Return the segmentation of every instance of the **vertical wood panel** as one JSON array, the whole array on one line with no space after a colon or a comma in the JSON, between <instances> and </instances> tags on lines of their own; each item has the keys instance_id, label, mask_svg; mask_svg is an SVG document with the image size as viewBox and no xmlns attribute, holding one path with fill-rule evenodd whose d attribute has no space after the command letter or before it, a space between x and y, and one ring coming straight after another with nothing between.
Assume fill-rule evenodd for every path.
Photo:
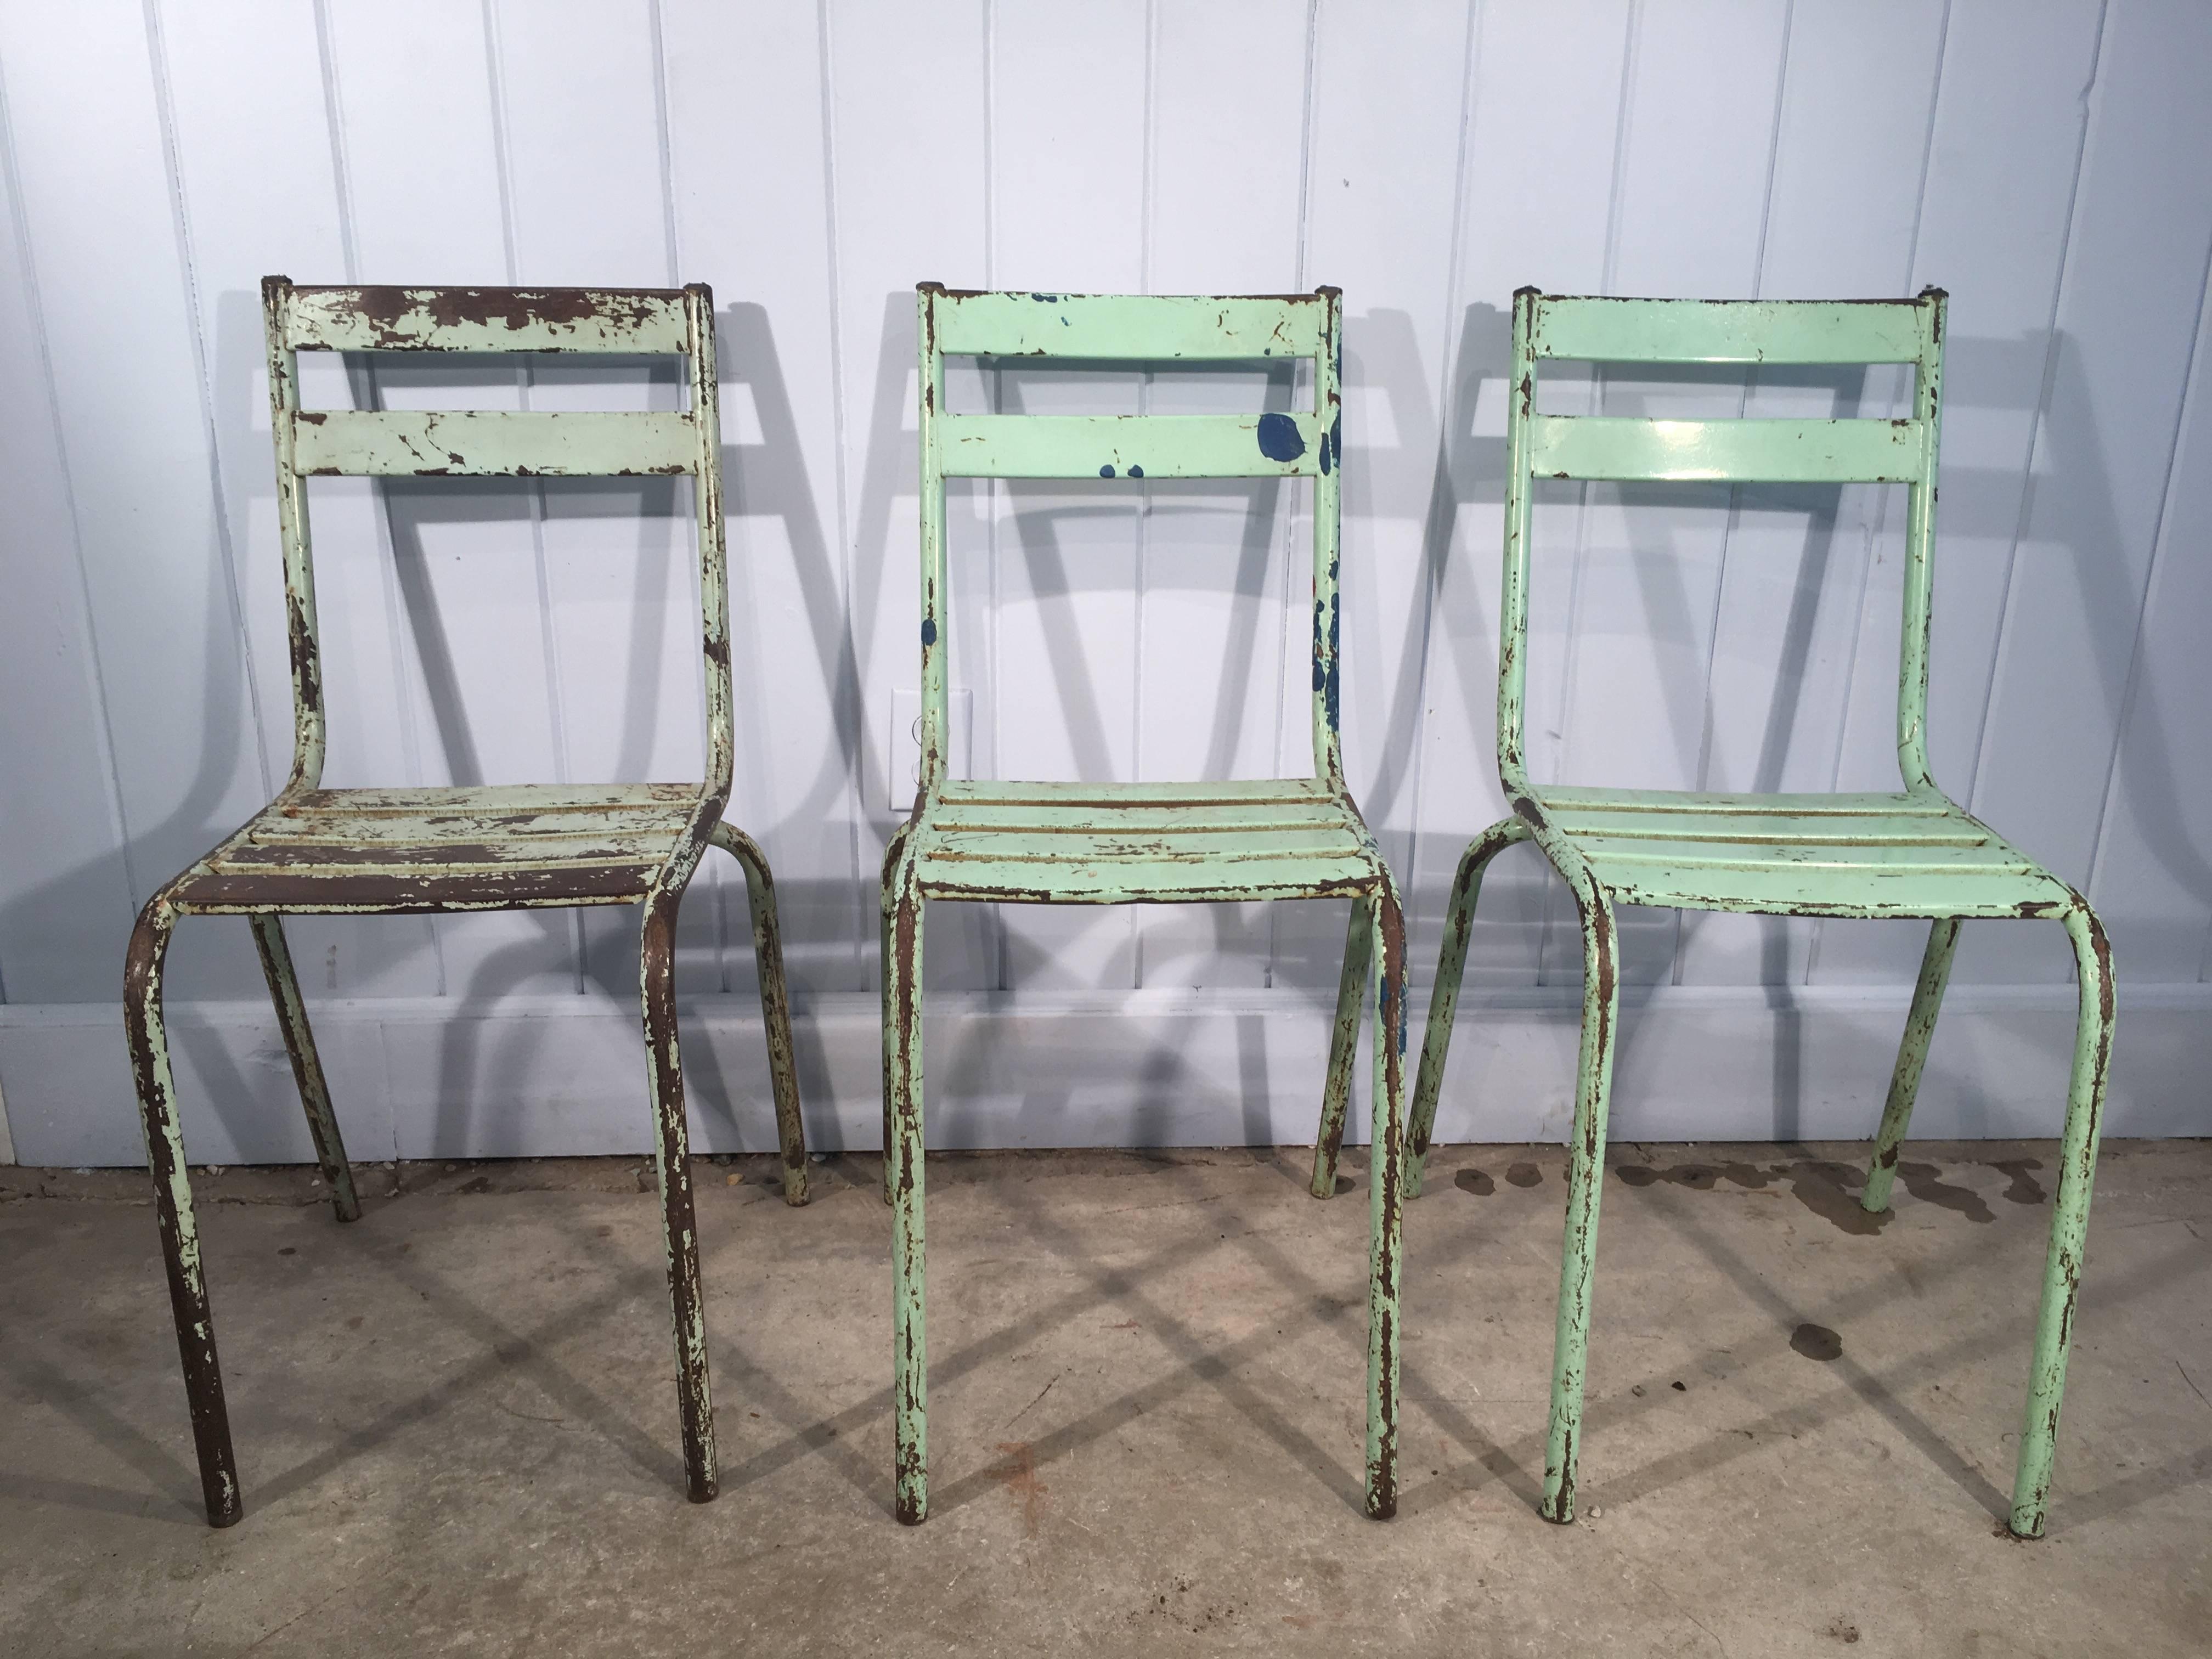
<instances>
[{"instance_id":1,"label":"vertical wood panel","mask_svg":"<svg viewBox=\"0 0 2212 1659\"><path fill-rule=\"evenodd\" d=\"M1136 767L1145 779L1308 775L1311 770L1308 707L1311 523L1306 485L1189 482L1146 486L1138 611ZM1152 183L1142 234L1148 257L1143 283L1152 293L1281 293L1334 281L1300 244L1306 192L1308 17L1295 8L1243 0L1206 8L1154 5L1149 143ZM1133 911L1140 985L1262 987L1301 953L1296 927L1316 906L1145 907ZM1237 366L1210 371L1158 370L1146 378L1146 408L1162 416L1285 407L1312 394L1285 371L1271 375ZM1341 922L1323 928L1341 947Z\"/></svg>"},{"instance_id":2,"label":"vertical wood panel","mask_svg":"<svg viewBox=\"0 0 2212 1659\"><path fill-rule=\"evenodd\" d=\"M2166 495L2163 501L2126 714L2112 769L2089 895L2110 932L2124 942L2116 961L2124 977L2147 982L2186 982L2201 975L2208 923L2212 925L2212 653L2204 649L2206 623L2212 615L2212 354L2206 325L2212 318L2212 288L2206 289L2191 349L2192 368Z\"/></svg>"},{"instance_id":3,"label":"vertical wood panel","mask_svg":"<svg viewBox=\"0 0 2212 1659\"><path fill-rule=\"evenodd\" d=\"M1993 0L1953 0L1911 287L1938 285L1950 291L1933 592L1928 742L1936 779L1961 800L1971 793L2008 568L2019 527L2084 133L2087 89L2096 66L2102 0L2020 8ZM1894 788L1897 634L1902 599L1899 560L1880 547L1865 583L1836 788ZM1915 929L1867 922L1820 923L1808 973L1815 982L1899 982L1914 975L1923 944ZM2033 827L1998 824L2002 833L2018 835Z\"/></svg>"},{"instance_id":4,"label":"vertical wood panel","mask_svg":"<svg viewBox=\"0 0 2212 1659\"><path fill-rule=\"evenodd\" d=\"M1635 9L1629 0L1578 0L1552 8L1486 7L1479 18L1464 174L1458 289L1450 297L1455 343L1443 396L1446 416L1438 493L1425 533L1440 550L1425 685L1413 889L1428 914L1437 914L1466 842L1504 813L1493 749L1510 294L1526 283L1563 293L1602 289L1618 178L1624 82ZM1470 983L1533 983L1538 974L1543 913L1555 881L1540 855L1516 850L1487 876L1469 944ZM1531 624L1549 630L1548 676L1531 672L1530 747L1555 769L1561 697L1559 638L1571 583L1574 530L1555 505L1537 514L1531 562Z\"/></svg>"},{"instance_id":5,"label":"vertical wood panel","mask_svg":"<svg viewBox=\"0 0 2212 1659\"><path fill-rule=\"evenodd\" d=\"M349 278L339 188L313 12L276 0L224 0L162 9L160 42L173 121L178 186L185 211L198 305L192 316L207 375L220 488L233 533L256 682L266 775L281 781L291 767L293 715L259 294L260 276L276 271L307 283ZM331 714L327 783L395 782L413 775L412 736L392 715L402 688L394 673L395 591L372 484L352 479L320 481L309 489L325 678ZM287 927L307 994L426 995L439 990L439 965L430 923L423 918L298 918ZM340 365L326 354L307 354L301 366L307 400L343 405L350 398ZM258 120L240 120L238 90L256 85Z\"/></svg>"},{"instance_id":6,"label":"vertical wood panel","mask_svg":"<svg viewBox=\"0 0 2212 1659\"><path fill-rule=\"evenodd\" d=\"M328 17L347 164L352 239L364 282L504 284L514 280L513 209L494 64L481 13L465 18L431 0L330 0ZM550 646L545 573L535 489L509 481L407 480L380 486L400 592L401 634L425 784L558 781L564 770ZM441 918L437 925L447 992L483 996L576 984L575 923L568 912ZM525 394L521 371L495 364L442 364L385 359L374 368L374 393L391 407L520 408Z\"/></svg>"},{"instance_id":7,"label":"vertical wood panel","mask_svg":"<svg viewBox=\"0 0 2212 1659\"><path fill-rule=\"evenodd\" d=\"M866 805L881 784L863 774L862 711L848 596L849 545L842 531L840 432L848 428L840 382L821 27L812 11L777 4L724 5L717 0L682 0L665 8L664 34L678 261L683 273L712 281L717 295L738 747L732 817L762 839L775 874L788 971L798 984L835 992L866 988L875 933L875 866L859 857ZM755 982L744 902L726 878L726 977L733 987ZM742 89L732 95L731 65L744 65Z\"/></svg>"},{"instance_id":8,"label":"vertical wood panel","mask_svg":"<svg viewBox=\"0 0 2212 1659\"><path fill-rule=\"evenodd\" d=\"M997 775L1019 779L1130 780L1137 775L1137 579L1142 501L1137 487L1120 479L974 487L994 503L987 524L948 506L949 580L974 603L980 580L991 586L988 620L964 605L954 617L956 667L988 629L990 655L977 687ZM1147 9L1142 0L1115 0L1070 12L1014 5L992 9L989 174L992 284L1018 290L1127 293L1144 288ZM1135 983L1134 915L1124 908L1008 907L999 909L1003 986L1123 989ZM1006 413L1137 413L1142 374L1127 368L1039 369L1008 365L993 374L994 406Z\"/></svg>"},{"instance_id":9,"label":"vertical wood panel","mask_svg":"<svg viewBox=\"0 0 2212 1659\"><path fill-rule=\"evenodd\" d=\"M548 602L547 647L562 776L573 782L697 780L705 771L704 688L691 488L684 481L557 480L531 490ZM532 6L494 5L496 82L512 224L514 280L526 285L674 285L688 276L672 264L668 189L663 155L659 57L652 0L592 0L575 28L547 28ZM631 366L595 362L535 365L525 373L526 403L533 409L674 409L683 405L680 361L665 359ZM677 984L686 993L723 988L721 898L731 872L719 855L702 865L679 915ZM638 915L628 909L579 912L585 975L614 995L631 995L637 979Z\"/></svg>"},{"instance_id":10,"label":"vertical wood panel","mask_svg":"<svg viewBox=\"0 0 2212 1659\"><path fill-rule=\"evenodd\" d=\"M1606 291L1629 295L1741 297L1759 291L1789 9L1776 0L1754 6L1720 3L1647 8L1638 14L1632 75L1625 94L1623 161ZM1711 715L1705 696L1732 495L1724 486L1589 488L1568 599L1555 781L1664 788L1693 788L1705 750ZM1745 375L1686 371L1663 378L1601 371L1601 409L1613 415L1736 416L1743 409ZM1679 921L1668 914L1633 911L1621 917L1622 974L1644 981L1670 976ZM1577 933L1562 891L1550 907L1547 954L1573 957ZM1554 641L1532 639L1531 667L1542 663ZM1531 744L1532 772L1543 782L1537 745Z\"/></svg>"},{"instance_id":11,"label":"vertical wood panel","mask_svg":"<svg viewBox=\"0 0 2212 1659\"><path fill-rule=\"evenodd\" d=\"M0 765L16 785L0 791L0 994L15 1002L108 1001L118 995L120 951L132 921L132 896L75 516L39 295L27 246L7 88L0 90L0 489L9 507L0 524L0 551L8 568L9 602L0 612Z\"/></svg>"},{"instance_id":12,"label":"vertical wood panel","mask_svg":"<svg viewBox=\"0 0 2212 1659\"><path fill-rule=\"evenodd\" d=\"M1943 33L1942 0L1892 0L1875 5L1802 0L1794 5L1759 291L1772 298L1875 297L1908 293ZM1826 790L1834 776L1859 632L1860 601L1877 532L1884 557L1902 551L1902 489L1764 487L1735 491L1724 552L1706 691L1708 728L1697 782L1701 789L1765 792ZM1814 923L1710 914L1686 915L1674 975L1678 983L1798 983L1804 980ZM1848 368L1754 374L1744 410L1748 416L1882 416L1910 412L1911 379L1893 368Z\"/></svg>"},{"instance_id":13,"label":"vertical wood panel","mask_svg":"<svg viewBox=\"0 0 2212 1659\"><path fill-rule=\"evenodd\" d=\"M2212 246L2212 179L2201 162L2212 150L2212 104L2203 97L2202 65L2212 60L2212 10L2119 0L2107 15L2057 319L2051 380L2035 448L2032 490L2011 574L1973 798L1975 810L2069 881L2087 881L2161 509L2167 495L2191 335L2202 303L2207 247ZM1985 978L2070 978L2070 958L2055 948L2027 951L1993 928L1969 934L1961 966Z\"/></svg>"},{"instance_id":14,"label":"vertical wood panel","mask_svg":"<svg viewBox=\"0 0 2212 1659\"><path fill-rule=\"evenodd\" d=\"M266 799L230 567L229 527L217 500L188 287L144 10L114 0L74 9L0 9L0 55L8 63L11 149L21 217L44 319L64 463L68 469L132 873L142 889L167 879ZM243 927L208 925L182 931L170 981L179 995L246 995L260 976ZM119 971L121 935L104 951L110 971Z\"/></svg>"},{"instance_id":15,"label":"vertical wood panel","mask_svg":"<svg viewBox=\"0 0 2212 1659\"><path fill-rule=\"evenodd\" d=\"M929 278L961 287L987 287L987 61L984 9L882 8L854 0L828 0L826 91L830 102L834 240L845 433L842 489L852 548L852 618L865 696L859 745L871 804L885 773L884 750L895 690L920 686L915 283ZM929 932L926 968L930 985L989 985L996 978L988 921L980 906L939 906ZM892 820L872 804L860 860L862 880L872 890ZM957 685L985 641L966 638L973 621L964 612L952 617L951 665ZM872 902L862 923L872 950L876 929Z\"/></svg>"}]
</instances>

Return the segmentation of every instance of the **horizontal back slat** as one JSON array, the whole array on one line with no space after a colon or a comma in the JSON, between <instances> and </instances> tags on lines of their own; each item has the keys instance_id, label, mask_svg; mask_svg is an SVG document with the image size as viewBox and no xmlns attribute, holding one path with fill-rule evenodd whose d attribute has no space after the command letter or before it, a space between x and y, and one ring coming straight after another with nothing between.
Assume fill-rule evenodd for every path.
<instances>
[{"instance_id":1,"label":"horizontal back slat","mask_svg":"<svg viewBox=\"0 0 2212 1659\"><path fill-rule=\"evenodd\" d=\"M688 349L684 295L681 290L412 289L389 287L293 287L284 309L284 345L295 349L478 352L560 352L682 354Z\"/></svg>"},{"instance_id":2,"label":"horizontal back slat","mask_svg":"<svg viewBox=\"0 0 2212 1659\"><path fill-rule=\"evenodd\" d=\"M1334 441L1311 413L1270 413L1223 416L948 416L935 421L939 470L943 476L1023 478L1131 477L1169 478L1318 476L1334 466Z\"/></svg>"},{"instance_id":3,"label":"horizontal back slat","mask_svg":"<svg viewBox=\"0 0 2212 1659\"><path fill-rule=\"evenodd\" d=\"M1730 301L1542 296L1537 300L1533 343L1536 357L1622 362L1738 363L1871 363L1917 362L1923 356L1931 301L1927 300L1848 301Z\"/></svg>"},{"instance_id":4,"label":"horizontal back slat","mask_svg":"<svg viewBox=\"0 0 2212 1659\"><path fill-rule=\"evenodd\" d=\"M1326 307L1320 295L1232 297L1074 295L937 290L934 301L937 349L944 355L1021 356L1123 360L1245 360L1270 357L1313 357L1319 354Z\"/></svg>"},{"instance_id":5,"label":"horizontal back slat","mask_svg":"<svg viewBox=\"0 0 2212 1659\"><path fill-rule=\"evenodd\" d=\"M1926 465L1926 428L1917 421L1738 419L1687 421L1537 416L1529 417L1528 470L1534 477L1607 481L1733 481L1781 483L1911 483L1923 479Z\"/></svg>"},{"instance_id":6,"label":"horizontal back slat","mask_svg":"<svg viewBox=\"0 0 2212 1659\"><path fill-rule=\"evenodd\" d=\"M294 416L294 467L301 475L457 476L613 476L671 475L696 471L701 445L696 425L689 414L663 412L302 411Z\"/></svg>"}]
</instances>

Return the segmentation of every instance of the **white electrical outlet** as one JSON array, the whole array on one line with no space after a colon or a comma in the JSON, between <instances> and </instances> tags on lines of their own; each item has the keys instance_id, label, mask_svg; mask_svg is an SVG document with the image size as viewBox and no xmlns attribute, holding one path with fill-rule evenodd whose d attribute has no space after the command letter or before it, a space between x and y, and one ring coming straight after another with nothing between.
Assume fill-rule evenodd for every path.
<instances>
[{"instance_id":1,"label":"white electrical outlet","mask_svg":"<svg viewBox=\"0 0 2212 1659\"><path fill-rule=\"evenodd\" d=\"M886 811L894 816L904 815L912 809L920 777L921 698L919 690L900 689L892 692L890 734L886 750ZM971 773L972 693L964 688L948 690L948 773L952 777L966 777Z\"/></svg>"}]
</instances>

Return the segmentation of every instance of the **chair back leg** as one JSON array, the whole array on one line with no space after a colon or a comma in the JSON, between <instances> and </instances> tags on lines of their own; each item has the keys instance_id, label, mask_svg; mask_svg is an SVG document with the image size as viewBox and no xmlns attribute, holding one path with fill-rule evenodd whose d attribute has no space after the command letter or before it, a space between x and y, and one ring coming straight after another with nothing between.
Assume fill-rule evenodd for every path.
<instances>
[{"instance_id":1,"label":"chair back leg","mask_svg":"<svg viewBox=\"0 0 2212 1659\"><path fill-rule=\"evenodd\" d=\"M1618 1012L1617 932L1609 899L1594 885L1577 892L1585 951L1585 992L1575 1114L1568 1162L1565 1234L1556 1321L1554 1359L1541 1515L1564 1525L1574 1517L1577 1473L1611 1073Z\"/></svg>"},{"instance_id":2,"label":"chair back leg","mask_svg":"<svg viewBox=\"0 0 2212 1659\"><path fill-rule=\"evenodd\" d=\"M713 1414L673 983L674 935L680 892L657 890L646 901L641 936L641 975L648 1080L654 1106L656 1170L663 1208L665 1251L675 1334L678 1395L689 1495L697 1504L712 1500L718 1490Z\"/></svg>"},{"instance_id":3,"label":"chair back leg","mask_svg":"<svg viewBox=\"0 0 2212 1659\"><path fill-rule=\"evenodd\" d=\"M2101 1113L2108 1071L2116 1008L2110 947L2100 923L2083 902L2064 917L2076 953L2079 1007L2056 1204L2047 1254L2027 1406L2008 1526L2015 1537L2039 1538L2045 1528L2055 1443L2083 1262L2086 1229L2100 1141Z\"/></svg>"},{"instance_id":4,"label":"chair back leg","mask_svg":"<svg viewBox=\"0 0 2212 1659\"><path fill-rule=\"evenodd\" d=\"M295 1076L320 1169L339 1223L358 1220L361 1212L348 1158L278 913L263 912L250 916L253 937Z\"/></svg>"},{"instance_id":5,"label":"chair back leg","mask_svg":"<svg viewBox=\"0 0 2212 1659\"><path fill-rule=\"evenodd\" d=\"M1376 921L1374 901L1362 895L1352 905L1310 1190L1316 1198L1332 1198L1336 1191L1337 1170L1354 1066L1358 1028L1367 984Z\"/></svg>"},{"instance_id":6,"label":"chair back leg","mask_svg":"<svg viewBox=\"0 0 2212 1659\"><path fill-rule=\"evenodd\" d=\"M763 854L754 839L725 821L717 824L710 838L737 859L745 875L758 981L781 1152L785 1202L796 1207L807 1202L807 1162L795 1068L795 1058L775 886Z\"/></svg>"},{"instance_id":7,"label":"chair back leg","mask_svg":"<svg viewBox=\"0 0 2212 1659\"><path fill-rule=\"evenodd\" d=\"M208 1520L215 1527L228 1527L241 1518L243 1510L185 1161L177 1117L175 1090L162 1013L162 971L175 916L158 895L140 915L126 959L125 1016L125 1031L155 1192L157 1218Z\"/></svg>"},{"instance_id":8,"label":"chair back leg","mask_svg":"<svg viewBox=\"0 0 2212 1659\"><path fill-rule=\"evenodd\" d=\"M1907 1133L1919 1083L1948 978L1961 922L1954 917L1933 921L1860 1203L1869 1213L1881 1213L1888 1208L1900 1146Z\"/></svg>"},{"instance_id":9,"label":"chair back leg","mask_svg":"<svg viewBox=\"0 0 2212 1659\"><path fill-rule=\"evenodd\" d=\"M1450 896L1409 1118L1404 1193L1409 1200L1419 1196L1448 1053L1480 883L1488 862L1506 848L1528 837L1528 826L1517 817L1501 821L1469 845L1460 861Z\"/></svg>"}]
</instances>

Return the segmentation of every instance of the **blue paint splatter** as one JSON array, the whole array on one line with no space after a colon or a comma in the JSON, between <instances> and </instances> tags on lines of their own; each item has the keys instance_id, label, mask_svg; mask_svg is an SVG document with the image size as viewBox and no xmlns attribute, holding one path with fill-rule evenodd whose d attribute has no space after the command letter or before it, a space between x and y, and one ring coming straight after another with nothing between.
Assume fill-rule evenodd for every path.
<instances>
[{"instance_id":1,"label":"blue paint splatter","mask_svg":"<svg viewBox=\"0 0 2212 1659\"><path fill-rule=\"evenodd\" d=\"M1054 304L1059 303L1060 296L1053 294L1032 293L1030 296L1035 302Z\"/></svg>"},{"instance_id":2,"label":"blue paint splatter","mask_svg":"<svg viewBox=\"0 0 2212 1659\"><path fill-rule=\"evenodd\" d=\"M923 645L927 647L935 645L938 635L938 630L933 618L925 617L921 623L921 635Z\"/></svg>"},{"instance_id":3,"label":"blue paint splatter","mask_svg":"<svg viewBox=\"0 0 2212 1659\"><path fill-rule=\"evenodd\" d=\"M1332 425L1329 435L1329 447L1332 451L1335 463L1340 466L1342 451L1341 436L1342 415L1340 410Z\"/></svg>"},{"instance_id":4,"label":"blue paint splatter","mask_svg":"<svg viewBox=\"0 0 2212 1659\"><path fill-rule=\"evenodd\" d=\"M1272 412L1261 415L1257 422L1256 434L1258 447L1261 453L1271 460L1285 463L1294 461L1304 453L1305 443L1294 418L1287 414Z\"/></svg>"},{"instance_id":5,"label":"blue paint splatter","mask_svg":"<svg viewBox=\"0 0 2212 1659\"><path fill-rule=\"evenodd\" d=\"M1115 470L1111 465L1101 465L1098 475L1103 478L1111 478L1115 476Z\"/></svg>"},{"instance_id":6,"label":"blue paint splatter","mask_svg":"<svg viewBox=\"0 0 2212 1659\"><path fill-rule=\"evenodd\" d=\"M1333 465L1332 447L1328 433L1324 433L1322 437L1317 458L1320 472L1324 477L1331 472Z\"/></svg>"},{"instance_id":7,"label":"blue paint splatter","mask_svg":"<svg viewBox=\"0 0 2212 1659\"><path fill-rule=\"evenodd\" d=\"M1141 478L1145 476L1142 466L1133 465L1128 468L1127 476L1133 478Z\"/></svg>"}]
</instances>

